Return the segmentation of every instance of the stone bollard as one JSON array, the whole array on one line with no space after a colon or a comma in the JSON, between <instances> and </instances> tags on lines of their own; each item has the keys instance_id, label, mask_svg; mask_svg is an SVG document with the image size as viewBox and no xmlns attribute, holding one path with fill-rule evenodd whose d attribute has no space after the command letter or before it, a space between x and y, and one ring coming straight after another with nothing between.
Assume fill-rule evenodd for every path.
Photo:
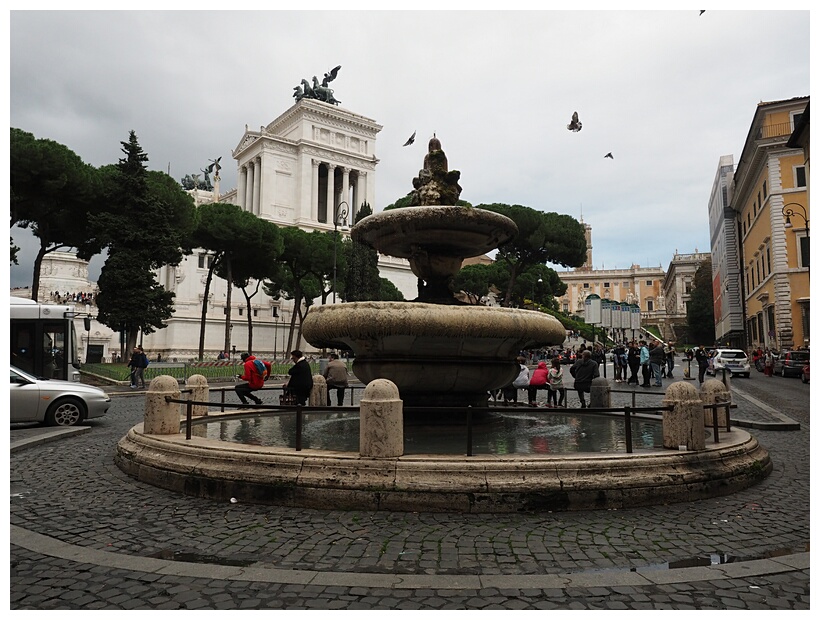
<instances>
[{"instance_id":1,"label":"stone bollard","mask_svg":"<svg viewBox=\"0 0 820 620\"><path fill-rule=\"evenodd\" d=\"M700 394L702 401L704 405L710 405L718 403L731 403L731 393L720 379L707 379L701 387ZM725 408L717 408L719 426L725 429L727 422L727 412ZM713 409L704 409L704 423L706 427L713 427Z\"/></svg>"},{"instance_id":2,"label":"stone bollard","mask_svg":"<svg viewBox=\"0 0 820 620\"><path fill-rule=\"evenodd\" d=\"M608 380L603 377L597 377L592 380L590 392L589 406L592 408L611 408L611 388Z\"/></svg>"},{"instance_id":3,"label":"stone bollard","mask_svg":"<svg viewBox=\"0 0 820 620\"><path fill-rule=\"evenodd\" d=\"M192 401L201 402L209 402L209 389L207 379L203 375L195 374L187 378L186 385L186 389L191 391L186 397ZM208 405L192 405L192 417L208 416ZM191 432L193 436L198 436L203 437L207 436L207 425L199 424L201 425L192 425ZM187 405L181 405L180 415L184 419L187 415Z\"/></svg>"},{"instance_id":4,"label":"stone bollard","mask_svg":"<svg viewBox=\"0 0 820 620\"><path fill-rule=\"evenodd\" d=\"M180 433L180 405L176 403L169 403L165 401L166 396L176 399L180 399L181 393L177 379L167 375L161 375L156 377L150 382L145 401L144 418L144 434L171 435Z\"/></svg>"},{"instance_id":5,"label":"stone bollard","mask_svg":"<svg viewBox=\"0 0 820 620\"><path fill-rule=\"evenodd\" d=\"M665 448L678 449L683 446L688 450L705 450L705 432L703 410L703 402L699 397L697 389L693 385L681 380L672 384L667 388L663 402L664 406L673 405L673 411L663 411L663 444Z\"/></svg>"},{"instance_id":6,"label":"stone bollard","mask_svg":"<svg viewBox=\"0 0 820 620\"><path fill-rule=\"evenodd\" d=\"M390 458L403 456L403 402L400 398L398 388L392 381L385 379L375 379L366 386L360 402L360 439L359 452L362 457L379 458Z\"/></svg>"},{"instance_id":7,"label":"stone bollard","mask_svg":"<svg viewBox=\"0 0 820 620\"><path fill-rule=\"evenodd\" d=\"M323 407L327 406L327 387L325 378L321 375L313 375L313 387L310 393L308 401L309 406Z\"/></svg>"}]
</instances>

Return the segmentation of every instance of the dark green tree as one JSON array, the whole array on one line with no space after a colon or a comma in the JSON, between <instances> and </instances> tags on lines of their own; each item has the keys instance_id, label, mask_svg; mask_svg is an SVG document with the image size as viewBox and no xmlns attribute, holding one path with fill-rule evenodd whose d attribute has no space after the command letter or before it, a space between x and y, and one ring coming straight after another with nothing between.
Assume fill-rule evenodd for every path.
<instances>
[{"instance_id":1,"label":"dark green tree","mask_svg":"<svg viewBox=\"0 0 820 620\"><path fill-rule=\"evenodd\" d=\"M42 259L48 254L61 249L76 248L79 257L86 260L101 251L100 240L89 230L89 218L102 209L103 202L97 170L92 166L86 164L72 151L63 145L47 139L38 139L28 132L11 127L9 158L10 192L10 225L30 229L40 244L33 266L32 299L38 298Z\"/></svg>"},{"instance_id":2,"label":"dark green tree","mask_svg":"<svg viewBox=\"0 0 820 620\"><path fill-rule=\"evenodd\" d=\"M241 290L245 299L248 333L247 352L253 353L253 316L251 304L253 297L258 293L262 281L277 269L277 262L280 258L284 247L281 231L276 225L253 214L243 211L241 216L234 220L235 235L232 241L232 246L225 254L225 259L217 265L217 274L228 279L220 267L230 265L231 275L229 283Z\"/></svg>"},{"instance_id":3,"label":"dark green tree","mask_svg":"<svg viewBox=\"0 0 820 620\"><path fill-rule=\"evenodd\" d=\"M174 294L163 287L157 282L153 271L142 269L133 269L130 257L125 252L117 252L108 257L103 267L98 281L99 291L95 299L98 309L98 321L117 331L127 334L136 334L141 330L145 335L165 327L165 322L172 316ZM136 342L136 335L134 341L128 343L128 351L132 350ZM121 351L121 355L125 356L125 352Z\"/></svg>"},{"instance_id":4,"label":"dark green tree","mask_svg":"<svg viewBox=\"0 0 820 620\"><path fill-rule=\"evenodd\" d=\"M489 264L473 264L462 267L456 275L453 281L453 288L466 294L471 304L479 304L481 299L485 297L489 294L491 286L496 286L502 279L506 280L507 276L499 273L499 262Z\"/></svg>"},{"instance_id":5,"label":"dark green tree","mask_svg":"<svg viewBox=\"0 0 820 620\"><path fill-rule=\"evenodd\" d=\"M387 278L379 277L380 286L378 300L379 301L404 301L405 299L400 290Z\"/></svg>"},{"instance_id":6,"label":"dark green tree","mask_svg":"<svg viewBox=\"0 0 820 620\"><path fill-rule=\"evenodd\" d=\"M378 264L378 252L370 246L359 241L352 240L344 245L346 257L347 268L344 280L345 284L341 297L347 302L380 300L381 286ZM357 214L356 223L365 217L373 214L370 205L365 201Z\"/></svg>"},{"instance_id":7,"label":"dark green tree","mask_svg":"<svg viewBox=\"0 0 820 620\"><path fill-rule=\"evenodd\" d=\"M190 251L191 236L195 223L195 208L192 200L171 177L162 172L148 171L145 164L149 159L138 142L135 132L131 130L128 142L121 142L123 157L116 164L101 169L106 205L105 211L91 216L90 229L108 249L108 276L99 280L100 292L97 301L102 323L118 330L122 323L108 323L106 317L120 317L127 314L131 317L127 324L127 347L134 347L139 329L148 332L165 326L156 324L156 317L170 317L173 311L173 293L158 296L155 292L156 280L154 270L166 265L174 266L180 263L184 254ZM144 285L144 299L124 299L115 288L104 292L104 286L111 286L129 277ZM122 270L122 274L114 274L115 270Z\"/></svg>"},{"instance_id":8,"label":"dark green tree","mask_svg":"<svg viewBox=\"0 0 820 620\"><path fill-rule=\"evenodd\" d=\"M301 338L301 326L305 316L315 298L321 296L325 288L322 274L326 273L326 263L324 259L317 262L314 247L323 245L328 238L327 232L315 231L310 233L295 227L282 228L284 249L280 262L280 268L262 284L265 293L275 299L283 298L293 301L294 310L292 314L287 345L287 351L293 350L294 337L298 349Z\"/></svg>"},{"instance_id":9,"label":"dark green tree","mask_svg":"<svg viewBox=\"0 0 820 620\"><path fill-rule=\"evenodd\" d=\"M715 337L714 302L712 283L712 270L711 259L706 259L698 267L693 277L690 298L687 304L687 324L688 338L690 342L710 345L714 343Z\"/></svg>"},{"instance_id":10,"label":"dark green tree","mask_svg":"<svg viewBox=\"0 0 820 620\"><path fill-rule=\"evenodd\" d=\"M15 265L19 265L17 256L20 248L14 244L13 240L10 236L10 263Z\"/></svg>"},{"instance_id":11,"label":"dark green tree","mask_svg":"<svg viewBox=\"0 0 820 620\"><path fill-rule=\"evenodd\" d=\"M551 212L547 213L520 205L494 204L478 204L475 208L483 208L506 216L512 219L518 227L519 232L516 237L499 248L496 260L506 263L509 268L510 278L503 289L503 305L509 307L515 303L514 289L519 276L531 267L548 263L559 264L568 267L577 267L582 265L586 258L586 242L583 225L570 216Z\"/></svg>"}]
</instances>

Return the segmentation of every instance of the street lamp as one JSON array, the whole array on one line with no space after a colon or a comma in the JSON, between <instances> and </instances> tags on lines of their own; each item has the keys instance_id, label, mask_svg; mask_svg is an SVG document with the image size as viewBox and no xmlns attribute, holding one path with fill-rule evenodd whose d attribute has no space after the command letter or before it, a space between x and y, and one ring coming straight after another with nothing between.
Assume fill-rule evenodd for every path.
<instances>
[{"instance_id":1,"label":"street lamp","mask_svg":"<svg viewBox=\"0 0 820 620\"><path fill-rule=\"evenodd\" d=\"M806 209L804 206L798 203L788 203L782 207L782 213L785 217L785 228L792 228L791 218L795 216L800 218L805 222L806 236L809 237L809 222ZM792 206L799 207L800 213L791 208Z\"/></svg>"},{"instance_id":2,"label":"street lamp","mask_svg":"<svg viewBox=\"0 0 820 620\"><path fill-rule=\"evenodd\" d=\"M337 255L338 229L340 221L344 223L344 227L347 228L347 220L349 204L342 200L334 209L334 236L333 269L333 303L336 304L336 290L337 268Z\"/></svg>"}]
</instances>

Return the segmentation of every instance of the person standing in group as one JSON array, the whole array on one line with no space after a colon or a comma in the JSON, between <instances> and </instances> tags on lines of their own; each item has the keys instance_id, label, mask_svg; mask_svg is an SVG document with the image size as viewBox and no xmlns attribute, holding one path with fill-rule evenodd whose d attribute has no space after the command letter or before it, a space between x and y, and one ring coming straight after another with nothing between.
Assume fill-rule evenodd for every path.
<instances>
[{"instance_id":1,"label":"person standing in group","mask_svg":"<svg viewBox=\"0 0 820 620\"><path fill-rule=\"evenodd\" d=\"M529 387L530 374L529 369L526 364L526 359L522 356L517 356L516 360L519 369L517 377L510 386L503 388L503 397L505 405L509 403L517 404L518 400L518 389Z\"/></svg>"},{"instance_id":2,"label":"person standing in group","mask_svg":"<svg viewBox=\"0 0 820 620\"><path fill-rule=\"evenodd\" d=\"M619 383L625 380L625 366L622 362L622 358L626 351L622 343L617 343L613 350L613 360L614 378L616 383Z\"/></svg>"},{"instance_id":3,"label":"person standing in group","mask_svg":"<svg viewBox=\"0 0 820 620\"><path fill-rule=\"evenodd\" d=\"M653 343L654 345L649 352L649 359L652 371L655 378L655 387L662 387L662 380L663 368L665 368L665 357L664 348L661 343Z\"/></svg>"},{"instance_id":4,"label":"person standing in group","mask_svg":"<svg viewBox=\"0 0 820 620\"><path fill-rule=\"evenodd\" d=\"M257 405L262 404L262 400L251 393L264 387L264 383L271 374L271 365L268 361L259 360L254 356L248 353L243 352L240 356L243 363L243 374L236 377L246 383L237 384L234 389L238 397L243 404L248 404L247 399L250 398Z\"/></svg>"},{"instance_id":5,"label":"person standing in group","mask_svg":"<svg viewBox=\"0 0 820 620\"><path fill-rule=\"evenodd\" d=\"M337 396L337 406L343 406L345 392L348 386L348 372L345 363L340 360L337 354L331 352L329 355L330 360L327 365L323 373L324 378L326 379L328 396L327 397L328 405L331 405L331 390L335 388Z\"/></svg>"},{"instance_id":6,"label":"person standing in group","mask_svg":"<svg viewBox=\"0 0 820 620\"><path fill-rule=\"evenodd\" d=\"M141 346L136 346L134 349L128 364L131 369L131 383L130 388L135 389L138 387L145 388L144 372L148 365L148 360Z\"/></svg>"},{"instance_id":7,"label":"person standing in group","mask_svg":"<svg viewBox=\"0 0 820 620\"><path fill-rule=\"evenodd\" d=\"M574 385L579 397L581 408L587 408L584 395L591 392L591 384L593 379L599 377L599 372L598 363L591 359L591 355L590 351L586 350L582 353L581 359L577 360L574 365L570 368L570 374L574 377L575 381Z\"/></svg>"},{"instance_id":8,"label":"person standing in group","mask_svg":"<svg viewBox=\"0 0 820 620\"><path fill-rule=\"evenodd\" d=\"M765 376L772 377L773 375L774 356L771 350L767 348L764 354L764 372Z\"/></svg>"},{"instance_id":9,"label":"person standing in group","mask_svg":"<svg viewBox=\"0 0 820 620\"><path fill-rule=\"evenodd\" d=\"M666 374L667 378L673 378L672 372L674 367L675 349L673 344L670 340L667 344L664 351L666 360Z\"/></svg>"},{"instance_id":10,"label":"person standing in group","mask_svg":"<svg viewBox=\"0 0 820 620\"><path fill-rule=\"evenodd\" d=\"M130 369L130 388L135 390L138 386L137 381L137 369L140 364L140 356L139 349L135 346L130 357L129 361L127 365Z\"/></svg>"},{"instance_id":11,"label":"person standing in group","mask_svg":"<svg viewBox=\"0 0 820 620\"><path fill-rule=\"evenodd\" d=\"M650 387L649 378L650 373L649 358L649 352L646 341L642 340L639 341L640 349L640 363L643 381L640 387Z\"/></svg>"},{"instance_id":12,"label":"person standing in group","mask_svg":"<svg viewBox=\"0 0 820 620\"><path fill-rule=\"evenodd\" d=\"M704 345L700 345L695 352L694 356L698 364L698 380L702 385L709 363L709 356L704 347Z\"/></svg>"},{"instance_id":13,"label":"person standing in group","mask_svg":"<svg viewBox=\"0 0 820 620\"><path fill-rule=\"evenodd\" d=\"M640 367L640 349L634 339L629 345L627 353L627 362L630 372L630 376L627 382L628 384L633 384L637 386L639 382L638 377L638 371Z\"/></svg>"},{"instance_id":14,"label":"person standing in group","mask_svg":"<svg viewBox=\"0 0 820 620\"><path fill-rule=\"evenodd\" d=\"M291 360L294 365L288 370L289 378L284 387L288 393L295 395L298 404L302 406L306 405L313 386L312 372L309 364L300 350L295 350L291 352Z\"/></svg>"},{"instance_id":15,"label":"person standing in group","mask_svg":"<svg viewBox=\"0 0 820 620\"><path fill-rule=\"evenodd\" d=\"M548 371L546 361L540 361L531 376L528 388L529 404L531 406L537 406L537 392L539 388L546 387L547 383Z\"/></svg>"},{"instance_id":16,"label":"person standing in group","mask_svg":"<svg viewBox=\"0 0 820 620\"><path fill-rule=\"evenodd\" d=\"M551 363L551 367L548 372L548 381L549 387L547 405L549 407L550 403L557 408L566 406L565 399L566 391L563 384L563 378L564 374L562 369L560 357L552 357Z\"/></svg>"}]
</instances>

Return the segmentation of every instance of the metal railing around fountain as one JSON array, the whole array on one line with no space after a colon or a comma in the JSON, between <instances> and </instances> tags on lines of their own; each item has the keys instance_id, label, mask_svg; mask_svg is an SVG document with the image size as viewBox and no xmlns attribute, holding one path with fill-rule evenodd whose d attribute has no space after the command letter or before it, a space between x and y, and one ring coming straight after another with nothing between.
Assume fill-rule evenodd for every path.
<instances>
[{"instance_id":1,"label":"metal railing around fountain","mask_svg":"<svg viewBox=\"0 0 820 620\"><path fill-rule=\"evenodd\" d=\"M359 407L282 405L250 405L242 403L225 403L225 393L229 388L218 388L214 391L221 391L221 402L200 402L187 399L176 399L166 396L166 402L182 404L186 406L185 428L186 440L192 439L192 427L196 424L206 424L211 421L205 415L194 421L193 410L194 405L205 406L220 405L220 411L224 413L225 408L243 408L243 413L220 415L220 422L251 417L261 417L291 415L295 415L295 450L301 452L305 414L334 412L349 413L358 412ZM632 416L636 414L655 414L673 410L673 406L639 407L626 405L622 407L594 408L565 408L543 409L535 407L529 407L525 409L529 414L594 415L623 413L625 452L633 454ZM473 456L473 437L474 415L495 412L509 412L509 407L490 406L486 408L480 407L408 407L404 409L409 413L429 413L463 414L465 421L466 456ZM720 428L718 411L725 408L726 420L726 432L731 431L730 409L738 406L728 402L703 405L704 410L712 410L712 421L713 443L719 443ZM183 395L192 390L182 390ZM255 413L249 414L246 409L250 409ZM269 390L283 389L280 387Z\"/></svg>"}]
</instances>

